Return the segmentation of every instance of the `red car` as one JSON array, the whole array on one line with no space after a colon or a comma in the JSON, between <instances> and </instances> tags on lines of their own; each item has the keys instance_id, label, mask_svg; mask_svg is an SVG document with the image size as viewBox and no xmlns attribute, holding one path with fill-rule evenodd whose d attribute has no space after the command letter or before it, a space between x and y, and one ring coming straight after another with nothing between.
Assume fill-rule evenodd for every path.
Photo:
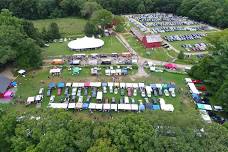
<instances>
[{"instance_id":1,"label":"red car","mask_svg":"<svg viewBox=\"0 0 228 152\"><path fill-rule=\"evenodd\" d=\"M132 96L132 89L131 88L127 88L129 98L130 97Z\"/></svg>"},{"instance_id":2,"label":"red car","mask_svg":"<svg viewBox=\"0 0 228 152\"><path fill-rule=\"evenodd\" d=\"M198 90L202 91L206 91L206 89L207 91L206 86L201 86L197 88Z\"/></svg>"},{"instance_id":3,"label":"red car","mask_svg":"<svg viewBox=\"0 0 228 152\"><path fill-rule=\"evenodd\" d=\"M192 80L192 82L196 84L200 84L204 82L201 80Z\"/></svg>"},{"instance_id":4,"label":"red car","mask_svg":"<svg viewBox=\"0 0 228 152\"><path fill-rule=\"evenodd\" d=\"M60 96L62 92L62 89L60 88L58 88L57 93L58 96Z\"/></svg>"}]
</instances>

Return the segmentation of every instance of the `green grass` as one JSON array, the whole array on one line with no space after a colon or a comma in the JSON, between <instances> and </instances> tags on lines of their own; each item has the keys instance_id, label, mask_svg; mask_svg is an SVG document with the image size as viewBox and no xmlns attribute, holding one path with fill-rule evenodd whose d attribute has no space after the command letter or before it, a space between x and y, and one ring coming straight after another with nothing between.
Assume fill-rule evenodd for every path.
<instances>
[{"instance_id":1,"label":"green grass","mask_svg":"<svg viewBox=\"0 0 228 152\"><path fill-rule=\"evenodd\" d=\"M39 29L41 31L43 27L45 27L47 28L50 23L55 22L59 25L60 32L62 35L63 36L70 37L78 35L83 35L84 31L84 27L87 21L87 20L79 18L74 17L70 17L68 18L63 18L51 19L37 20L31 21L34 23L35 27Z\"/></svg>"},{"instance_id":2,"label":"green grass","mask_svg":"<svg viewBox=\"0 0 228 152\"><path fill-rule=\"evenodd\" d=\"M144 47L133 35L129 34L124 34L124 36L132 48L141 56L145 58L153 59L157 60L166 61L168 61L172 59L167 55L166 50L167 49L160 48L152 49L148 49L144 48Z\"/></svg>"},{"instance_id":3,"label":"green grass","mask_svg":"<svg viewBox=\"0 0 228 152\"><path fill-rule=\"evenodd\" d=\"M61 43L57 42L55 43L51 43L49 47L46 47L43 51L43 55L44 57L51 56L67 55L71 55L79 53L87 54L96 53L110 53L110 54L115 52L116 53L120 53L125 52L127 51L125 47L113 36L109 37L104 37L100 39L104 40L104 46L102 48L93 50L83 51L79 52L70 50L67 45L70 42L65 42Z\"/></svg>"}]
</instances>

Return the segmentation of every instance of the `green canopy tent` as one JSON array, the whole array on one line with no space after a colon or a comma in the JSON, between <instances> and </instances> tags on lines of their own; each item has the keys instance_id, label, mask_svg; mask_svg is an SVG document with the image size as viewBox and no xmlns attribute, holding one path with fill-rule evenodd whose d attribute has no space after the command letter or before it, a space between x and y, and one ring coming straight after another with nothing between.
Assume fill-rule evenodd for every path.
<instances>
[{"instance_id":1,"label":"green canopy tent","mask_svg":"<svg viewBox=\"0 0 228 152\"><path fill-rule=\"evenodd\" d=\"M77 67L73 67L72 71L72 75L78 75L80 72L81 68Z\"/></svg>"}]
</instances>

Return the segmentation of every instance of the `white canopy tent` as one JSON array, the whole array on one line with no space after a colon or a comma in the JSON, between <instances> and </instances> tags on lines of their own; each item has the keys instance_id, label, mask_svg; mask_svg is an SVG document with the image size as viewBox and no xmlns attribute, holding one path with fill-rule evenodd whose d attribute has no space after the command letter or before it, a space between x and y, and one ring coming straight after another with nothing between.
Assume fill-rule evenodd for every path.
<instances>
[{"instance_id":1,"label":"white canopy tent","mask_svg":"<svg viewBox=\"0 0 228 152\"><path fill-rule=\"evenodd\" d=\"M138 111L138 104L131 104L131 107L132 111Z\"/></svg>"},{"instance_id":2,"label":"white canopy tent","mask_svg":"<svg viewBox=\"0 0 228 152\"><path fill-rule=\"evenodd\" d=\"M104 41L103 40L92 37L86 37L86 36L82 38L79 38L68 43L68 47L73 50L80 50L93 49L102 47L104 45Z\"/></svg>"},{"instance_id":3,"label":"white canopy tent","mask_svg":"<svg viewBox=\"0 0 228 152\"><path fill-rule=\"evenodd\" d=\"M68 105L68 109L75 109L76 107L76 103L69 103Z\"/></svg>"},{"instance_id":4,"label":"white canopy tent","mask_svg":"<svg viewBox=\"0 0 228 152\"><path fill-rule=\"evenodd\" d=\"M50 69L49 73L52 74L56 73L60 73L61 71L61 69L60 68L56 68L54 69Z\"/></svg>"},{"instance_id":5,"label":"white canopy tent","mask_svg":"<svg viewBox=\"0 0 228 152\"><path fill-rule=\"evenodd\" d=\"M116 104L111 104L111 110L113 110L117 111L118 109L118 105Z\"/></svg>"},{"instance_id":6,"label":"white canopy tent","mask_svg":"<svg viewBox=\"0 0 228 152\"><path fill-rule=\"evenodd\" d=\"M139 88L144 88L145 86L145 84L143 83L138 83Z\"/></svg>"},{"instance_id":7,"label":"white canopy tent","mask_svg":"<svg viewBox=\"0 0 228 152\"><path fill-rule=\"evenodd\" d=\"M35 97L28 97L27 100L27 104L30 104L35 101Z\"/></svg>"},{"instance_id":8,"label":"white canopy tent","mask_svg":"<svg viewBox=\"0 0 228 152\"><path fill-rule=\"evenodd\" d=\"M133 87L133 83L126 83L126 88L132 88Z\"/></svg>"},{"instance_id":9,"label":"white canopy tent","mask_svg":"<svg viewBox=\"0 0 228 152\"><path fill-rule=\"evenodd\" d=\"M111 106L110 104L103 104L103 110L110 110Z\"/></svg>"},{"instance_id":10,"label":"white canopy tent","mask_svg":"<svg viewBox=\"0 0 228 152\"><path fill-rule=\"evenodd\" d=\"M95 107L96 110L102 110L103 108L103 104L96 104Z\"/></svg>"},{"instance_id":11,"label":"white canopy tent","mask_svg":"<svg viewBox=\"0 0 228 152\"><path fill-rule=\"evenodd\" d=\"M120 83L120 88L125 88L126 84L124 83Z\"/></svg>"},{"instance_id":12,"label":"white canopy tent","mask_svg":"<svg viewBox=\"0 0 228 152\"><path fill-rule=\"evenodd\" d=\"M98 90L96 100L102 100L103 98L103 94L100 90L99 92Z\"/></svg>"},{"instance_id":13,"label":"white canopy tent","mask_svg":"<svg viewBox=\"0 0 228 152\"><path fill-rule=\"evenodd\" d=\"M138 88L138 83L133 83L133 88Z\"/></svg>"},{"instance_id":14,"label":"white canopy tent","mask_svg":"<svg viewBox=\"0 0 228 152\"><path fill-rule=\"evenodd\" d=\"M66 82L66 87L71 87L72 84L68 82L67 84Z\"/></svg>"},{"instance_id":15,"label":"white canopy tent","mask_svg":"<svg viewBox=\"0 0 228 152\"><path fill-rule=\"evenodd\" d=\"M113 87L114 83L112 82L108 82L108 86L111 87Z\"/></svg>"},{"instance_id":16,"label":"white canopy tent","mask_svg":"<svg viewBox=\"0 0 228 152\"><path fill-rule=\"evenodd\" d=\"M68 104L66 103L49 103L48 107L56 109L66 109Z\"/></svg>"},{"instance_id":17,"label":"white canopy tent","mask_svg":"<svg viewBox=\"0 0 228 152\"><path fill-rule=\"evenodd\" d=\"M96 103L90 103L88 108L92 110L95 109L96 109Z\"/></svg>"}]
</instances>

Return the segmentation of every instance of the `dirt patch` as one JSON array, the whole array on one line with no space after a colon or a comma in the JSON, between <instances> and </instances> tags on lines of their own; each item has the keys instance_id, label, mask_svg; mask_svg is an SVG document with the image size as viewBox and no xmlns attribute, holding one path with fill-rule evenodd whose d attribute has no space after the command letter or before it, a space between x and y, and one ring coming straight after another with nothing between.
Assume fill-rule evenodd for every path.
<instances>
[{"instance_id":1,"label":"dirt patch","mask_svg":"<svg viewBox=\"0 0 228 152\"><path fill-rule=\"evenodd\" d=\"M12 68L8 67L7 68L3 70L0 74L3 75L11 80L13 80L17 78L13 75L12 70Z\"/></svg>"}]
</instances>

